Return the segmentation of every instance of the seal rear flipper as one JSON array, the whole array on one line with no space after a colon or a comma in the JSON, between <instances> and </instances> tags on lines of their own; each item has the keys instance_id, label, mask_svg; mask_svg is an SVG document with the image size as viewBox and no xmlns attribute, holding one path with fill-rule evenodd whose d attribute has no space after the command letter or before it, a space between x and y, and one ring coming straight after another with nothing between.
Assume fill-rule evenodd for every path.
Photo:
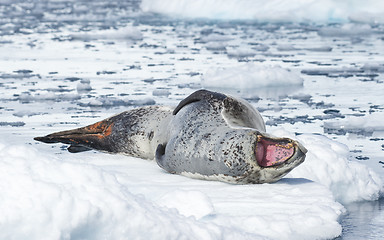
<instances>
[{"instance_id":1,"label":"seal rear flipper","mask_svg":"<svg viewBox=\"0 0 384 240\"><path fill-rule=\"evenodd\" d=\"M80 152L89 151L93 149L82 146L75 145L71 145L66 149L71 153L78 153Z\"/></svg>"},{"instance_id":2,"label":"seal rear flipper","mask_svg":"<svg viewBox=\"0 0 384 240\"><path fill-rule=\"evenodd\" d=\"M46 136L40 137L35 137L34 140L39 141L46 143L62 143L71 145L68 149L69 152L74 153L81 152L93 149L98 150L110 152L115 152L113 148L113 144L110 144L111 138L110 136L112 132L114 123L110 119L106 119L106 120L98 122L94 124L84 127L71 130L63 131L50 134Z\"/></svg>"},{"instance_id":3,"label":"seal rear flipper","mask_svg":"<svg viewBox=\"0 0 384 240\"><path fill-rule=\"evenodd\" d=\"M175 115L185 106L191 103L196 102L203 100L208 100L213 99L224 100L227 96L223 94L206 90L202 89L204 90L199 90L193 93L186 98L182 100L174 110L173 113L173 115Z\"/></svg>"}]
</instances>

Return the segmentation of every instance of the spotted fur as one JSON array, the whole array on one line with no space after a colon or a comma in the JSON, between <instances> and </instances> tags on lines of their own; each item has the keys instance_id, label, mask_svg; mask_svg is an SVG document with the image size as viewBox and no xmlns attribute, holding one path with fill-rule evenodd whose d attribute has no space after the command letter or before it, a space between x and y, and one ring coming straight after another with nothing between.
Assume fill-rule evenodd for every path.
<instances>
[{"instance_id":1,"label":"spotted fur","mask_svg":"<svg viewBox=\"0 0 384 240\"><path fill-rule=\"evenodd\" d=\"M174 112L175 116L172 118L169 138L166 144L159 146L156 156L156 160L160 166L169 172L209 180L217 180L234 183L256 183L275 182L285 175L292 169L304 161L304 157L299 148L305 149L297 143L291 140L297 149L295 156L284 164L266 168L260 167L257 163L255 155L257 140L258 136L265 134L265 126L261 116L253 107L244 101L240 101L232 97L206 91L200 90L181 102Z\"/></svg>"},{"instance_id":2,"label":"spotted fur","mask_svg":"<svg viewBox=\"0 0 384 240\"><path fill-rule=\"evenodd\" d=\"M72 152L77 152L94 149L111 153L120 153L141 158L150 159L155 158L159 166L169 172L202 179L223 181L233 183L264 183L277 181L295 167L304 161L306 149L297 142L289 139L275 138L265 133L265 124L259 112L248 103L243 100L234 98L226 95L205 90L199 90L180 102L174 110L168 107L150 106L139 108L124 112L89 126L72 130L55 133L34 139L48 143L62 142L71 145L68 150ZM267 167L260 167L256 160L256 144L260 136L283 141L289 141L295 148L295 153L290 159L279 165Z\"/></svg>"}]
</instances>

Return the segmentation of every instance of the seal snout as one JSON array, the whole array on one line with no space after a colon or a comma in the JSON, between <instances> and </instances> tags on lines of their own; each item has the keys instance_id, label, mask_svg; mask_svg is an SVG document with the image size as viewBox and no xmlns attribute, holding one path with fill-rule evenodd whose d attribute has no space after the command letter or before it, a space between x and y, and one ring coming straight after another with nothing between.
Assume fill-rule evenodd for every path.
<instances>
[{"instance_id":1,"label":"seal snout","mask_svg":"<svg viewBox=\"0 0 384 240\"><path fill-rule=\"evenodd\" d=\"M275 166L283 163L291 158L295 153L295 147L294 143L290 140L286 139L277 140L270 138L265 137L261 135L258 135L257 140L255 151L256 151L256 158L258 165L262 167L266 167Z\"/></svg>"}]
</instances>

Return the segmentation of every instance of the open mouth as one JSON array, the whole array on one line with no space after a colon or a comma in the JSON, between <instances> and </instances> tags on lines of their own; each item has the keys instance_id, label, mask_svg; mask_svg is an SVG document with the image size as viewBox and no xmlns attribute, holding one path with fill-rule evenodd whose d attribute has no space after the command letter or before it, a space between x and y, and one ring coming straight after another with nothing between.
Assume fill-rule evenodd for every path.
<instances>
[{"instance_id":1,"label":"open mouth","mask_svg":"<svg viewBox=\"0 0 384 240\"><path fill-rule=\"evenodd\" d=\"M287 140L275 140L258 135L257 139L256 152L256 158L258 165L262 167L266 167L275 166L283 163L289 159L294 155L295 151L295 146L291 141Z\"/></svg>"}]
</instances>

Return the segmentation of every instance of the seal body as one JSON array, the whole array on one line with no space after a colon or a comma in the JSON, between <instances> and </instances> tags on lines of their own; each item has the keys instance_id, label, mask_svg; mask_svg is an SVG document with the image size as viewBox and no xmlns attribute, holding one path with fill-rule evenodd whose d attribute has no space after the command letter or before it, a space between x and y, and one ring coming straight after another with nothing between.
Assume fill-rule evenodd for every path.
<instances>
[{"instance_id":1,"label":"seal body","mask_svg":"<svg viewBox=\"0 0 384 240\"><path fill-rule=\"evenodd\" d=\"M159 166L169 172L197 178L235 183L260 183L275 182L304 161L306 150L301 144L291 139L274 137L265 133L265 125L260 113L247 102L226 95L205 90L199 90L180 102L175 109L157 106L143 107L124 112L87 127L55 133L34 139L48 143L60 142L72 145L67 149L72 152L78 152L93 149L113 153L121 153L141 158L150 159L155 158Z\"/></svg>"}]
</instances>

